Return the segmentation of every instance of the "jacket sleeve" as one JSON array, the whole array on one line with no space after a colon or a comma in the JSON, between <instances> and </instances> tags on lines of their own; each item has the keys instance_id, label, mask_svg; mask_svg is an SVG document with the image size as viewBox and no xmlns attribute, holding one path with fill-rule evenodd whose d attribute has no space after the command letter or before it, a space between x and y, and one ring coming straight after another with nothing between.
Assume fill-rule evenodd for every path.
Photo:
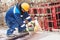
<instances>
[{"instance_id":1,"label":"jacket sleeve","mask_svg":"<svg viewBox=\"0 0 60 40\"><path fill-rule=\"evenodd\" d=\"M16 21L19 25L23 23L21 17L20 18L20 13L16 6L15 6L13 10L14 16Z\"/></svg>"},{"instance_id":2,"label":"jacket sleeve","mask_svg":"<svg viewBox=\"0 0 60 40\"><path fill-rule=\"evenodd\" d=\"M23 24L21 17L20 19L20 14L16 13L14 14L16 15L14 15L17 23L20 25L22 25L22 22Z\"/></svg>"},{"instance_id":3,"label":"jacket sleeve","mask_svg":"<svg viewBox=\"0 0 60 40\"><path fill-rule=\"evenodd\" d=\"M32 20L30 16L26 11L25 14L25 19L29 21L30 22Z\"/></svg>"}]
</instances>

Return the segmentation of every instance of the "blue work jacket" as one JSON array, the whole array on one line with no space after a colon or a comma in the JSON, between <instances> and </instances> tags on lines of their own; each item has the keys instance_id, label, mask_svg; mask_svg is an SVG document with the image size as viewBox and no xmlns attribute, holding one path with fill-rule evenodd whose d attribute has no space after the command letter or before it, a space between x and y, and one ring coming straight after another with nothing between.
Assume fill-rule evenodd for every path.
<instances>
[{"instance_id":1,"label":"blue work jacket","mask_svg":"<svg viewBox=\"0 0 60 40\"><path fill-rule=\"evenodd\" d=\"M18 5L14 5L16 6L11 7L6 13L5 19L7 24L10 25L12 25L17 24L21 26L22 25L26 22L24 21L27 20L30 22L31 20L30 15L26 12L23 13L23 15L21 15L21 11L19 10Z\"/></svg>"}]
</instances>

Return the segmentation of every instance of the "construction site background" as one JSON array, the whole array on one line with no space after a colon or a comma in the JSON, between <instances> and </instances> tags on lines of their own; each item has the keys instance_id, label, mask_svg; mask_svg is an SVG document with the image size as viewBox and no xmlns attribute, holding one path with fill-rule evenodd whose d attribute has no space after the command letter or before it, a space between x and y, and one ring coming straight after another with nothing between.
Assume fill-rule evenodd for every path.
<instances>
[{"instance_id":1,"label":"construction site background","mask_svg":"<svg viewBox=\"0 0 60 40\"><path fill-rule=\"evenodd\" d=\"M10 7L16 5L14 4L19 3L23 1L28 2L31 6L32 8L37 7L44 7L42 5L46 3L59 2L60 0L0 0L0 27L6 27L5 20L4 19L6 12Z\"/></svg>"}]
</instances>

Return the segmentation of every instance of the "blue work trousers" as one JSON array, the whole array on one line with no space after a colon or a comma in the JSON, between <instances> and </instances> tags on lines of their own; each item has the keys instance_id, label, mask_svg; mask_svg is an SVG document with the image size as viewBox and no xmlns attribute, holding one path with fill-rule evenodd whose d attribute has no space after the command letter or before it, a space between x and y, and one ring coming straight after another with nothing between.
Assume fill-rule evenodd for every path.
<instances>
[{"instance_id":1,"label":"blue work trousers","mask_svg":"<svg viewBox=\"0 0 60 40\"><path fill-rule=\"evenodd\" d=\"M18 32L21 32L25 30L26 28L26 26L22 27L21 28L21 24L20 26L17 22L13 22L7 21L7 23L6 21L7 25L9 28L7 31L7 35L11 35L15 30L15 28L18 28ZM22 24L23 24L23 23L22 22Z\"/></svg>"}]
</instances>

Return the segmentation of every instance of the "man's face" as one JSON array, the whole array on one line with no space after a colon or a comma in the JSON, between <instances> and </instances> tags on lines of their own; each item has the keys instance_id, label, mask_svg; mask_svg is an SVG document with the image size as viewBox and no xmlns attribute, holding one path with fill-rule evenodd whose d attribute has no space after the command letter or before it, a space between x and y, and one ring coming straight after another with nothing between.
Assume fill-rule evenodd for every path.
<instances>
[{"instance_id":1,"label":"man's face","mask_svg":"<svg viewBox=\"0 0 60 40\"><path fill-rule=\"evenodd\" d=\"M23 10L22 8L22 12L25 12L24 8Z\"/></svg>"}]
</instances>

